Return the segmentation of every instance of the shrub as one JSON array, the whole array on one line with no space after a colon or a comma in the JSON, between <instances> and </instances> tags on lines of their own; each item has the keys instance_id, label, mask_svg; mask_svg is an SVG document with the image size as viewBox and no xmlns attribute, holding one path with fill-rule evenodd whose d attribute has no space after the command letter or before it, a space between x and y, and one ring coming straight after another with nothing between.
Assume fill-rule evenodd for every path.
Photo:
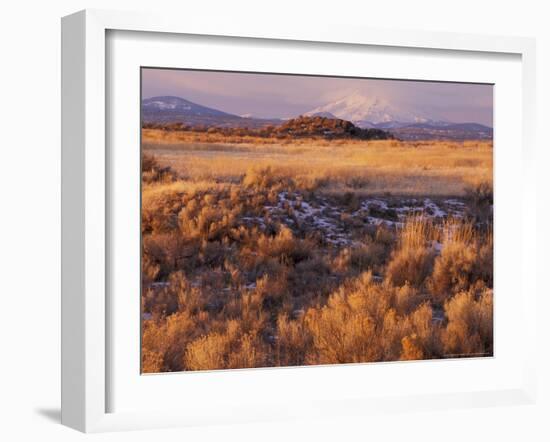
<instances>
[{"instance_id":1,"label":"shrub","mask_svg":"<svg viewBox=\"0 0 550 442\"><path fill-rule=\"evenodd\" d=\"M142 161L141 165L142 169L142 179L145 183L149 183L160 182L165 183L174 181L177 177L177 174L169 167L161 167L157 160L154 156L146 154L142 154Z\"/></svg>"},{"instance_id":2,"label":"shrub","mask_svg":"<svg viewBox=\"0 0 550 442\"><path fill-rule=\"evenodd\" d=\"M436 258L433 273L428 284L430 290L438 302L442 303L451 296L461 291L467 290L479 280L488 286L492 287L493 263L493 248L492 233L487 233L481 236L475 231L471 223L461 224L453 223L446 227L441 255Z\"/></svg>"},{"instance_id":3,"label":"shrub","mask_svg":"<svg viewBox=\"0 0 550 442\"><path fill-rule=\"evenodd\" d=\"M415 287L421 287L425 280L431 273L435 256L434 251L424 247L420 247L416 249L403 249L393 254L392 258L388 264L386 271L386 277L394 286L402 286L409 283Z\"/></svg>"},{"instance_id":4,"label":"shrub","mask_svg":"<svg viewBox=\"0 0 550 442\"><path fill-rule=\"evenodd\" d=\"M421 287L426 279L431 273L435 256L435 251L428 244L433 232L433 227L431 223L422 217L416 217L408 220L399 232L397 249L392 253L392 255L386 269L386 279L396 286L402 286L408 283L415 287Z\"/></svg>"},{"instance_id":5,"label":"shrub","mask_svg":"<svg viewBox=\"0 0 550 442\"><path fill-rule=\"evenodd\" d=\"M277 319L277 339L276 343L277 359L277 365L282 366L291 366L304 365L306 362L306 356L311 350L312 344L312 338L310 333L302 319L294 320L290 320L286 314L280 314Z\"/></svg>"},{"instance_id":6,"label":"shrub","mask_svg":"<svg viewBox=\"0 0 550 442\"><path fill-rule=\"evenodd\" d=\"M247 368L262 367L266 365L268 361L267 356L267 352L264 345L258 337L257 334L249 334L243 334L238 343L231 351L228 356L227 368Z\"/></svg>"},{"instance_id":7,"label":"shrub","mask_svg":"<svg viewBox=\"0 0 550 442\"><path fill-rule=\"evenodd\" d=\"M379 284L373 281L370 273L366 272L351 282L346 284L330 296L326 306L308 310L304 321L314 341L307 360L318 363L331 363L385 361L441 357L440 326L433 324L431 307L414 287L407 285L397 288L387 283Z\"/></svg>"},{"instance_id":8,"label":"shrub","mask_svg":"<svg viewBox=\"0 0 550 442\"><path fill-rule=\"evenodd\" d=\"M165 280L174 270L181 270L193 266L195 262L198 249L197 245L185 241L181 236L176 233L169 233L165 234L158 234L144 235L142 241L142 258L150 265L156 265L160 267L156 275L156 279Z\"/></svg>"},{"instance_id":9,"label":"shrub","mask_svg":"<svg viewBox=\"0 0 550 442\"><path fill-rule=\"evenodd\" d=\"M151 190L142 193L141 220L141 229L143 233L168 233L178 228L177 215L183 204L182 198L183 194L179 189L170 185L166 186L161 186L155 185L150 188Z\"/></svg>"},{"instance_id":10,"label":"shrub","mask_svg":"<svg viewBox=\"0 0 550 442\"><path fill-rule=\"evenodd\" d=\"M337 271L344 273L350 272L362 272L368 270L374 270L384 263L386 253L385 248L382 244L370 241L359 245L355 247L345 248L340 251L333 263L333 268Z\"/></svg>"},{"instance_id":11,"label":"shrub","mask_svg":"<svg viewBox=\"0 0 550 442\"><path fill-rule=\"evenodd\" d=\"M360 311L356 311L341 294L330 298L327 306L317 310L309 310L306 317L306 322L313 337L315 354L310 356L310 362L324 364L362 362L378 360L379 356L372 344L375 340L375 326L372 320Z\"/></svg>"},{"instance_id":12,"label":"shrub","mask_svg":"<svg viewBox=\"0 0 550 442\"><path fill-rule=\"evenodd\" d=\"M413 334L412 336L405 336L402 340L402 350L400 358L402 360L420 360L424 358L424 353L418 341L418 336Z\"/></svg>"},{"instance_id":13,"label":"shrub","mask_svg":"<svg viewBox=\"0 0 550 442\"><path fill-rule=\"evenodd\" d=\"M401 315L408 315L413 311L421 304L426 300L426 295L423 295L420 290L412 286L407 282L403 286L397 287L394 291L394 299L393 304L397 312Z\"/></svg>"},{"instance_id":14,"label":"shrub","mask_svg":"<svg viewBox=\"0 0 550 442\"><path fill-rule=\"evenodd\" d=\"M152 260L150 255L143 253L141 262L142 274L142 284L146 286L155 281L160 272L160 266Z\"/></svg>"},{"instance_id":15,"label":"shrub","mask_svg":"<svg viewBox=\"0 0 550 442\"><path fill-rule=\"evenodd\" d=\"M413 312L405 317L405 323L404 327L406 335L402 343L402 348L401 359L419 359L412 356L417 356L421 354L421 359L428 359L441 357L441 345L440 330L439 326L433 323L433 314L431 306L427 303L424 303Z\"/></svg>"},{"instance_id":16,"label":"shrub","mask_svg":"<svg viewBox=\"0 0 550 442\"><path fill-rule=\"evenodd\" d=\"M176 371L180 371L184 369L181 356L184 353L186 344L194 339L200 333L202 329L186 311L174 314L159 322L151 320L143 321L142 340L142 372Z\"/></svg>"},{"instance_id":17,"label":"shrub","mask_svg":"<svg viewBox=\"0 0 550 442\"><path fill-rule=\"evenodd\" d=\"M290 191L293 187L292 182L289 178L283 178L282 176L278 176L269 165L268 167L259 168L255 167L249 169L246 173L242 181L243 186L246 188L260 189L281 188L285 188Z\"/></svg>"},{"instance_id":18,"label":"shrub","mask_svg":"<svg viewBox=\"0 0 550 442\"><path fill-rule=\"evenodd\" d=\"M466 188L465 192L469 210L471 215L473 216L476 222L486 222L492 220L493 192L493 188L492 185L486 182L482 182L482 183Z\"/></svg>"},{"instance_id":19,"label":"shrub","mask_svg":"<svg viewBox=\"0 0 550 442\"><path fill-rule=\"evenodd\" d=\"M384 328L385 317L390 307L391 298L383 287L374 283L370 272L366 272L331 295L328 300L327 305L321 308L308 310L305 318L307 327L312 335L315 353L314 359L321 363L341 363L374 361L383 359L384 350L379 343L379 334Z\"/></svg>"},{"instance_id":20,"label":"shrub","mask_svg":"<svg viewBox=\"0 0 550 442\"><path fill-rule=\"evenodd\" d=\"M149 313L159 315L170 315L178 311L187 311L193 314L197 313L202 305L201 298L203 298L198 288L192 288L182 272L179 271L171 273L165 286L158 288L146 288L143 293L142 297L143 311Z\"/></svg>"},{"instance_id":21,"label":"shrub","mask_svg":"<svg viewBox=\"0 0 550 442\"><path fill-rule=\"evenodd\" d=\"M491 289L486 289L480 296L471 291L459 293L445 303L445 312L448 319L448 324L442 334L442 340L446 357L475 356L483 356L492 355L493 351L493 294Z\"/></svg>"},{"instance_id":22,"label":"shrub","mask_svg":"<svg viewBox=\"0 0 550 442\"><path fill-rule=\"evenodd\" d=\"M188 370L210 370L227 368L227 355L229 352L230 339L225 335L213 333L200 338L188 345L184 358L185 366Z\"/></svg>"},{"instance_id":23,"label":"shrub","mask_svg":"<svg viewBox=\"0 0 550 442\"><path fill-rule=\"evenodd\" d=\"M220 333L211 333L196 340L190 344L188 346L184 356L184 364L187 370L208 370L234 368L250 368L264 366L266 363L266 351L264 346L261 341L255 333L242 333L242 330L236 321L228 321L226 332Z\"/></svg>"},{"instance_id":24,"label":"shrub","mask_svg":"<svg viewBox=\"0 0 550 442\"><path fill-rule=\"evenodd\" d=\"M277 258L280 262L288 264L294 264L309 258L311 256L307 243L303 240L296 239L291 229L283 225L274 237L270 237L266 235L261 235L258 240L257 245L259 254L265 257Z\"/></svg>"},{"instance_id":25,"label":"shrub","mask_svg":"<svg viewBox=\"0 0 550 442\"><path fill-rule=\"evenodd\" d=\"M196 314L202 306L200 289L192 287L183 272L179 271L171 274L169 278L169 284L166 290L172 293L175 298L177 299L178 311L187 311L191 314Z\"/></svg>"}]
</instances>

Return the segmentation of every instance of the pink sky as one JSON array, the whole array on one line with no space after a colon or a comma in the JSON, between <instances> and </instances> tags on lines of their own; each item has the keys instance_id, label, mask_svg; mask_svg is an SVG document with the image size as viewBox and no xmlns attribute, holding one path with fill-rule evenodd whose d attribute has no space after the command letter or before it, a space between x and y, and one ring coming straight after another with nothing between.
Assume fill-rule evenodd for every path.
<instances>
[{"instance_id":1,"label":"pink sky","mask_svg":"<svg viewBox=\"0 0 550 442\"><path fill-rule=\"evenodd\" d=\"M353 91L376 96L389 101L396 106L402 106L431 114L440 119L456 122L474 122L493 126L493 85L393 80L305 76L273 74L243 73L144 68L142 72L142 98L164 95L178 96L196 103L238 115L249 114L262 118L282 118L295 116L345 96Z\"/></svg>"}]
</instances>

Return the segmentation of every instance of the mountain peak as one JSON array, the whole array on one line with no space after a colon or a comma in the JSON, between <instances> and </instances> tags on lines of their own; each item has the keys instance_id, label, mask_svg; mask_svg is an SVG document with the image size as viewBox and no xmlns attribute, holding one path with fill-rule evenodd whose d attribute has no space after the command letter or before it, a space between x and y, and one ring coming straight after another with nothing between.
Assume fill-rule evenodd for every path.
<instances>
[{"instance_id":1,"label":"mountain peak","mask_svg":"<svg viewBox=\"0 0 550 442\"><path fill-rule=\"evenodd\" d=\"M228 116L237 117L233 115L216 109L203 106L177 96L156 96L142 100L142 110L146 116L155 115L159 113L184 116Z\"/></svg>"},{"instance_id":2,"label":"mountain peak","mask_svg":"<svg viewBox=\"0 0 550 442\"><path fill-rule=\"evenodd\" d=\"M395 122L408 123L426 122L436 119L430 117L426 111L409 109L404 106L396 106L388 100L382 97L356 90L341 98L322 106L315 108L304 115L311 115L329 113L339 118L358 123L365 122L375 124Z\"/></svg>"},{"instance_id":3,"label":"mountain peak","mask_svg":"<svg viewBox=\"0 0 550 442\"><path fill-rule=\"evenodd\" d=\"M180 106L188 106L194 104L182 98L175 96L157 96L142 100L142 106L147 108L168 109L175 109Z\"/></svg>"}]
</instances>

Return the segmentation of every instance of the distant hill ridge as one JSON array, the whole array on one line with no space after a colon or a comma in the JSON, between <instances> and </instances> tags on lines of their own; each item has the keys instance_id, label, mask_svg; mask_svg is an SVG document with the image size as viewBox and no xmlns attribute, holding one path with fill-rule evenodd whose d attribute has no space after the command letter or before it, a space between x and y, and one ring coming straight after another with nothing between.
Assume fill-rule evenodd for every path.
<instances>
[{"instance_id":1,"label":"distant hill ridge","mask_svg":"<svg viewBox=\"0 0 550 442\"><path fill-rule=\"evenodd\" d=\"M305 137L314 136L332 138L349 138L372 139L393 139L394 137L389 132L379 129L361 129L349 121L341 119L322 116L301 116L287 121L275 130L279 133L291 135L298 137Z\"/></svg>"},{"instance_id":2,"label":"distant hill ridge","mask_svg":"<svg viewBox=\"0 0 550 442\"><path fill-rule=\"evenodd\" d=\"M377 139L391 139L395 137L390 133L380 129L362 129L345 120L322 117L315 117L302 116L285 121L278 125L268 125L259 128L243 127L198 126L188 125L184 123L143 123L143 127L147 129L161 129L165 130L205 132L227 136L253 136L265 138L278 138L282 139L303 138L348 139L362 139L366 140Z\"/></svg>"},{"instance_id":3,"label":"distant hill ridge","mask_svg":"<svg viewBox=\"0 0 550 442\"><path fill-rule=\"evenodd\" d=\"M167 124L178 123L195 127L199 126L212 127L225 127L232 128L241 127L258 128L273 124L280 124L283 120L275 119L264 119L245 117L229 113L195 103L179 97L173 96L158 96L142 100L141 112L142 122L145 124Z\"/></svg>"},{"instance_id":4,"label":"distant hill ridge","mask_svg":"<svg viewBox=\"0 0 550 442\"><path fill-rule=\"evenodd\" d=\"M264 129L269 126L278 127L276 132L281 135L306 136L309 130L309 136L340 137L387 137L388 133L400 139L409 140L436 139L446 139L461 140L474 139L489 140L493 138L493 128L476 123L455 123L427 118L409 113L396 114L394 107L377 99L372 100L360 95L355 95L289 120L256 118L248 115L240 116L198 104L177 96L160 96L142 99L142 123L151 126L179 125L180 130L186 126L194 128L218 128L254 130ZM354 118L372 116L374 121L350 119L336 116L344 114ZM327 109L336 110L336 114ZM300 125L306 125L303 129Z\"/></svg>"},{"instance_id":5,"label":"distant hill ridge","mask_svg":"<svg viewBox=\"0 0 550 442\"><path fill-rule=\"evenodd\" d=\"M142 109L144 113L153 114L158 113L162 114L191 115L196 116L200 115L207 116L230 116L237 117L237 116L215 109L200 105L176 96L160 96L142 100Z\"/></svg>"}]
</instances>

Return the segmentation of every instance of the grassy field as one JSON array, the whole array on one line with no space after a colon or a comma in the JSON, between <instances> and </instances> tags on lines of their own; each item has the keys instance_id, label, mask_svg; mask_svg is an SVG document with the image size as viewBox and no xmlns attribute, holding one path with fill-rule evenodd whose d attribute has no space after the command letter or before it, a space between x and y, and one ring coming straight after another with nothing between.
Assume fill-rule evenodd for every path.
<instances>
[{"instance_id":1,"label":"grassy field","mask_svg":"<svg viewBox=\"0 0 550 442\"><path fill-rule=\"evenodd\" d=\"M470 188L485 183L492 187L492 142L402 142L391 140L382 141L326 140L303 139L280 142L276 140L245 137L235 140L226 140L207 134L189 134L156 130L145 130L143 136L143 150L145 154L154 155L160 163L171 167L182 176L192 181L225 181L237 183L252 168L260 169L270 167L276 174L292 179L304 188L315 188L324 192L337 191L360 191L366 194L383 195L461 196Z\"/></svg>"},{"instance_id":2,"label":"grassy field","mask_svg":"<svg viewBox=\"0 0 550 442\"><path fill-rule=\"evenodd\" d=\"M301 139L271 139L179 131L142 130L143 167L142 212L142 372L156 372L484 356L492 354L492 252L492 142L420 142Z\"/></svg>"}]
</instances>

